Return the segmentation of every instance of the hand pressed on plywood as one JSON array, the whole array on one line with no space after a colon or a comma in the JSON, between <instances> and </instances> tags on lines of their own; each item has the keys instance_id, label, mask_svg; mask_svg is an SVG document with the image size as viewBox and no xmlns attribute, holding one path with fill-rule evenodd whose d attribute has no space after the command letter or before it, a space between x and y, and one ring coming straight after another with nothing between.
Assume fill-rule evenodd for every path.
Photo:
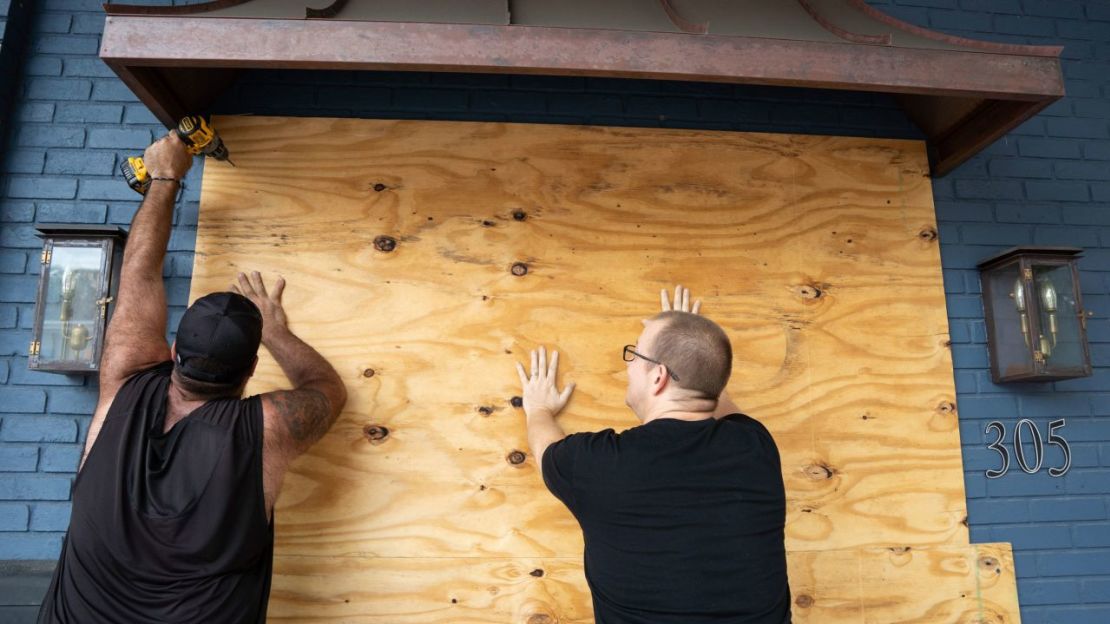
<instances>
[{"instance_id":1,"label":"hand pressed on plywood","mask_svg":"<svg viewBox=\"0 0 1110 624\"><path fill-rule=\"evenodd\" d=\"M556 385L559 354L553 350L550 365L547 361L546 348L542 346L537 350L531 350L530 374L526 374L524 367L518 362L516 367L523 389L523 406L526 416L528 443L537 462L542 467L543 455L548 446L566 437L565 433L555 420L555 416L564 409L575 387L573 382L568 383L560 393Z\"/></svg>"},{"instance_id":2,"label":"hand pressed on plywood","mask_svg":"<svg viewBox=\"0 0 1110 624\"><path fill-rule=\"evenodd\" d=\"M268 344L278 332L288 330L288 320L282 304L282 297L286 282L280 274L274 285L272 293L268 292L261 275L258 271L252 271L249 277L244 273L238 273L238 283L231 286L232 290L246 297L259 308L263 321L262 340L264 344Z\"/></svg>"},{"instance_id":3,"label":"hand pressed on plywood","mask_svg":"<svg viewBox=\"0 0 1110 624\"><path fill-rule=\"evenodd\" d=\"M545 347L540 346L538 350L531 350L531 374L527 376L522 364L516 363L518 375L523 387L523 405L526 415L547 415L554 417L565 407L575 387L575 382L568 383L560 393L556 386L556 379L559 355L557 351L553 351L549 365Z\"/></svg>"}]
</instances>

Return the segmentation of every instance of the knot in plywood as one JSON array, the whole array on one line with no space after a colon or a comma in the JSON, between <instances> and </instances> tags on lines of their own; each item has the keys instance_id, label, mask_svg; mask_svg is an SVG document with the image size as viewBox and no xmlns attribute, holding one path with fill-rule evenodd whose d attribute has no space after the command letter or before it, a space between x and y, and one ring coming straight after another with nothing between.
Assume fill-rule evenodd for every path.
<instances>
[{"instance_id":1,"label":"knot in plywood","mask_svg":"<svg viewBox=\"0 0 1110 624\"><path fill-rule=\"evenodd\" d=\"M910 564L913 560L912 549L910 546L898 546L888 548L891 554L889 560L892 565L899 566L905 566Z\"/></svg>"},{"instance_id":2,"label":"knot in plywood","mask_svg":"<svg viewBox=\"0 0 1110 624\"><path fill-rule=\"evenodd\" d=\"M1001 569L1000 564L998 559L992 556L981 556L978 562L981 569L987 572L992 572L996 574L1001 574Z\"/></svg>"},{"instance_id":3,"label":"knot in plywood","mask_svg":"<svg viewBox=\"0 0 1110 624\"><path fill-rule=\"evenodd\" d=\"M378 235L373 241L374 248L379 251L388 253L393 251L397 245L396 239L390 236L384 235Z\"/></svg>"},{"instance_id":4,"label":"knot in plywood","mask_svg":"<svg viewBox=\"0 0 1110 624\"><path fill-rule=\"evenodd\" d=\"M796 606L803 609L811 607L814 603L814 599L810 596L806 594L799 594L795 600Z\"/></svg>"},{"instance_id":5,"label":"knot in plywood","mask_svg":"<svg viewBox=\"0 0 1110 624\"><path fill-rule=\"evenodd\" d=\"M383 183L380 182L373 184L372 187L375 192L381 192L387 189L389 187Z\"/></svg>"},{"instance_id":6,"label":"knot in plywood","mask_svg":"<svg viewBox=\"0 0 1110 624\"><path fill-rule=\"evenodd\" d=\"M831 479L836 471L830 466L820 463L810 464L803 469L807 477L813 480L824 480Z\"/></svg>"},{"instance_id":7,"label":"knot in plywood","mask_svg":"<svg viewBox=\"0 0 1110 624\"><path fill-rule=\"evenodd\" d=\"M526 212L522 210L515 210L512 214L512 218L517 221L522 221L526 220L527 216Z\"/></svg>"},{"instance_id":8,"label":"knot in plywood","mask_svg":"<svg viewBox=\"0 0 1110 624\"><path fill-rule=\"evenodd\" d=\"M381 425L371 424L367 424L363 430L364 436L373 444L379 444L385 441L390 433L389 429Z\"/></svg>"},{"instance_id":9,"label":"knot in plywood","mask_svg":"<svg viewBox=\"0 0 1110 624\"><path fill-rule=\"evenodd\" d=\"M558 620L547 614L533 614L526 619L526 624L557 624Z\"/></svg>"},{"instance_id":10,"label":"knot in plywood","mask_svg":"<svg viewBox=\"0 0 1110 624\"><path fill-rule=\"evenodd\" d=\"M494 411L494 407L490 406L481 406L477 408L478 413L486 417L492 415Z\"/></svg>"},{"instance_id":11,"label":"knot in plywood","mask_svg":"<svg viewBox=\"0 0 1110 624\"><path fill-rule=\"evenodd\" d=\"M918 238L924 241L929 242L935 241L937 239L938 235L936 228L930 226L924 228L920 230L918 234Z\"/></svg>"},{"instance_id":12,"label":"knot in plywood","mask_svg":"<svg viewBox=\"0 0 1110 624\"><path fill-rule=\"evenodd\" d=\"M374 369L370 368L367 368L362 371L362 375L363 377L368 378L374 377L376 373Z\"/></svg>"},{"instance_id":13,"label":"knot in plywood","mask_svg":"<svg viewBox=\"0 0 1110 624\"><path fill-rule=\"evenodd\" d=\"M522 262L515 262L511 267L511 273L516 276L523 276L527 274L529 270L528 265Z\"/></svg>"},{"instance_id":14,"label":"knot in plywood","mask_svg":"<svg viewBox=\"0 0 1110 624\"><path fill-rule=\"evenodd\" d=\"M522 397L518 396L513 396L510 400L511 406L515 408L521 408L523 404Z\"/></svg>"},{"instance_id":15,"label":"knot in plywood","mask_svg":"<svg viewBox=\"0 0 1110 624\"><path fill-rule=\"evenodd\" d=\"M821 298L824 293L818 286L811 284L804 284L796 288L796 293L804 299L813 300Z\"/></svg>"},{"instance_id":16,"label":"knot in plywood","mask_svg":"<svg viewBox=\"0 0 1110 624\"><path fill-rule=\"evenodd\" d=\"M530 572L531 576L539 578L544 576L544 570L542 569L537 568Z\"/></svg>"},{"instance_id":17,"label":"knot in plywood","mask_svg":"<svg viewBox=\"0 0 1110 624\"><path fill-rule=\"evenodd\" d=\"M517 466L522 465L525 461L527 456L523 451L517 450L513 450L507 455L506 460L512 465Z\"/></svg>"},{"instance_id":18,"label":"knot in plywood","mask_svg":"<svg viewBox=\"0 0 1110 624\"><path fill-rule=\"evenodd\" d=\"M953 402L949 401L941 401L937 406L936 410L941 413L946 414L952 414L956 413L956 406Z\"/></svg>"}]
</instances>

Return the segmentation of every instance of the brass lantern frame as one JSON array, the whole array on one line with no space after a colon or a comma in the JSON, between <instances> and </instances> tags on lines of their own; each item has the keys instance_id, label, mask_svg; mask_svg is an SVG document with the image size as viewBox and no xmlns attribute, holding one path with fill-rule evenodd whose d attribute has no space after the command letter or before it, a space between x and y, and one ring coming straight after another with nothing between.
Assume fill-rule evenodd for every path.
<instances>
[{"instance_id":1,"label":"brass lantern frame","mask_svg":"<svg viewBox=\"0 0 1110 624\"><path fill-rule=\"evenodd\" d=\"M44 240L40 261L41 266L36 298L32 339L28 351L28 369L37 371L68 374L98 374L107 324L114 307L127 231L118 226L43 223L36 225L37 235ZM43 332L46 325L47 298L50 285L49 281L54 260L55 248L62 244L67 247L84 248L99 248L101 252L101 261L95 285L96 303L100 310L91 327L83 329L94 349L88 361L80 359L48 359L42 351Z\"/></svg>"},{"instance_id":2,"label":"brass lantern frame","mask_svg":"<svg viewBox=\"0 0 1110 624\"><path fill-rule=\"evenodd\" d=\"M1051 246L1023 246L1011 248L981 261L978 265L981 283L992 379L996 383L1023 382L1046 382L1091 376L1092 368L1086 329L1087 314L1083 307L1077 262L1083 252L1082 248ZM1055 335L1042 325L1042 302L1033 267L1068 267L1075 302L1076 326L1078 334L1075 338L1081 351L1081 363L1073 366L1053 366L1049 356L1051 351L1043 348L1046 334L1052 335L1051 345L1055 347ZM1027 360L1015 367L1012 362L1002 362L998 317L993 307L997 298L989 274L1010 269L1016 266L1024 298L1023 330ZM1013 293L1005 293L1013 299Z\"/></svg>"}]
</instances>

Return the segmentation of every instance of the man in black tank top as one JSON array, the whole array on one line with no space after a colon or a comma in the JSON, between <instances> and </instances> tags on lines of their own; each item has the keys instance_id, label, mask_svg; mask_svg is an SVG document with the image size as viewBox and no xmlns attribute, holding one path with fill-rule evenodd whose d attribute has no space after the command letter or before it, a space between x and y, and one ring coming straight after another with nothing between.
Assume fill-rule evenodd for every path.
<instances>
[{"instance_id":1,"label":"man in black tank top","mask_svg":"<svg viewBox=\"0 0 1110 624\"><path fill-rule=\"evenodd\" d=\"M724 389L731 373L732 351L727 335L713 322L698 315L699 301L691 309L688 289L676 288L674 310L663 290L663 312L646 321L638 342L623 349L628 375L626 402L642 424L618 434L612 430L566 435L555 420L573 392L573 382L559 392L556 387L557 351L548 365L545 348L532 352L530 374L518 363L530 448L540 464L546 487L569 508L581 526L585 541L585 575L593 597L596 624L789 624L791 616L784 541L785 498L779 454L773 438L760 423L740 413Z\"/></svg>"},{"instance_id":2,"label":"man in black tank top","mask_svg":"<svg viewBox=\"0 0 1110 624\"><path fill-rule=\"evenodd\" d=\"M197 300L182 316L173 347L166 344L167 314L162 272L176 192L192 161L180 140L172 134L146 149L143 160L154 181L134 218L124 256L116 308L107 331L99 378L100 394L74 488L71 521L54 575L38 616L39 623L264 623L270 586L273 539L272 508L289 462L323 435L338 416L347 398L342 382L326 359L290 332L281 303L284 281L280 278L268 293L259 273L240 274L232 292L213 293ZM259 344L265 345L291 381L293 389L240 398L255 366Z\"/></svg>"}]
</instances>

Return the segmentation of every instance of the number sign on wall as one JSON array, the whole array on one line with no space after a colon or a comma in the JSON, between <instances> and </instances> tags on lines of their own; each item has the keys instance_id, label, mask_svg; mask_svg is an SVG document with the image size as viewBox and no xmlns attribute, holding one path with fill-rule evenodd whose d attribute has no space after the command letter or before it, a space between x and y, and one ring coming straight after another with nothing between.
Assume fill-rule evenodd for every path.
<instances>
[{"instance_id":1,"label":"number sign on wall","mask_svg":"<svg viewBox=\"0 0 1110 624\"><path fill-rule=\"evenodd\" d=\"M1028 474L1034 474L1042 468L1044 456L1044 442L1035 422L1029 419L1021 419L1014 430L1013 446L1014 458L1022 471ZM987 469L985 473L987 478L998 478L1006 474L1010 465L1010 453L1003 444L1005 436L1005 426L1000 421L993 421L986 426L986 432L995 431L997 438L987 447L1000 455L1001 465L998 469ZM1048 443L1060 447L1063 453L1064 462L1061 466L1047 468L1051 477L1062 477L1069 469L1072 463L1070 446L1063 437L1056 433L1065 426L1065 419L1058 419L1048 423ZM1033 447L1035 461L1031 464L1026 453L1026 437Z\"/></svg>"}]
</instances>

